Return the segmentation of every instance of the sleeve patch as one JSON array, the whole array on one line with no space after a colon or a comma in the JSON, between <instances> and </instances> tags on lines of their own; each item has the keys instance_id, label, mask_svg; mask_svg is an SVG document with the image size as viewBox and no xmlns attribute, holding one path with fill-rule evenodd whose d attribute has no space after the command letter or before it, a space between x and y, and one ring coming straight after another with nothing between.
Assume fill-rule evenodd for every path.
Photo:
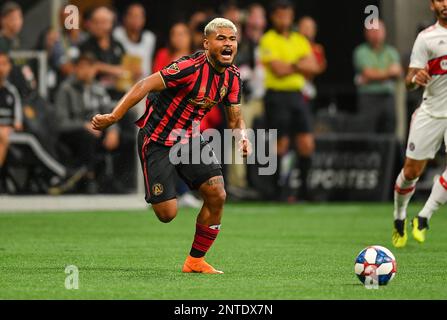
<instances>
[{"instance_id":1,"label":"sleeve patch","mask_svg":"<svg viewBox=\"0 0 447 320\"><path fill-rule=\"evenodd\" d=\"M180 71L180 69L177 63L175 62L170 65L170 66L166 68L166 73L170 75L174 75L179 73Z\"/></svg>"}]
</instances>

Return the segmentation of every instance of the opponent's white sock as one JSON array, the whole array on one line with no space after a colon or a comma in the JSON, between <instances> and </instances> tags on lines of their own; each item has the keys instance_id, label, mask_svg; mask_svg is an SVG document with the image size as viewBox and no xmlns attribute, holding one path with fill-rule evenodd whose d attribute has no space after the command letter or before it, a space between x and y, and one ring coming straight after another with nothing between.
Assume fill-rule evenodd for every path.
<instances>
[{"instance_id":1,"label":"opponent's white sock","mask_svg":"<svg viewBox=\"0 0 447 320\"><path fill-rule=\"evenodd\" d=\"M429 221L432 216L439 208L439 207L447 202L447 171L445 171L440 178L436 180L434 184L430 195L423 209L418 215L420 217L427 218Z\"/></svg>"},{"instance_id":2,"label":"opponent's white sock","mask_svg":"<svg viewBox=\"0 0 447 320\"><path fill-rule=\"evenodd\" d=\"M402 170L396 181L395 189L394 194L394 216L395 220L402 220L406 219L406 212L409 202L415 191L416 184L419 179L411 180L407 180L404 175Z\"/></svg>"}]
</instances>

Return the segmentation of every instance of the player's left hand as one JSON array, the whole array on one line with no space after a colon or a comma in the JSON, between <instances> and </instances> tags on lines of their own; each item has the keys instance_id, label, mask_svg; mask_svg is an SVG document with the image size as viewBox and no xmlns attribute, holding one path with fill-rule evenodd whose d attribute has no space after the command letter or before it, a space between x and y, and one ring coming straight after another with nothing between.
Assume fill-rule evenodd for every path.
<instances>
[{"instance_id":1,"label":"player's left hand","mask_svg":"<svg viewBox=\"0 0 447 320\"><path fill-rule=\"evenodd\" d=\"M252 147L251 142L247 139L249 138L241 138L239 141L239 151L240 151L242 156L245 158L251 155L252 153Z\"/></svg>"},{"instance_id":2,"label":"player's left hand","mask_svg":"<svg viewBox=\"0 0 447 320\"><path fill-rule=\"evenodd\" d=\"M110 151L112 151L118 148L120 141L119 133L117 129L110 129L106 134L104 139L103 144L106 149Z\"/></svg>"},{"instance_id":3,"label":"player's left hand","mask_svg":"<svg viewBox=\"0 0 447 320\"><path fill-rule=\"evenodd\" d=\"M107 128L117 122L117 120L113 114L98 114L92 118L91 122L93 126L93 129L98 130L103 130Z\"/></svg>"}]
</instances>

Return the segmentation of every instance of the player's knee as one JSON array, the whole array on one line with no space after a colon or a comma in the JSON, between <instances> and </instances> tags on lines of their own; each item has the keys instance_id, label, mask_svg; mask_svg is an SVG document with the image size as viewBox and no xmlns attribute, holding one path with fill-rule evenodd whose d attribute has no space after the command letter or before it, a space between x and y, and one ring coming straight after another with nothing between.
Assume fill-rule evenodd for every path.
<instances>
[{"instance_id":1,"label":"player's knee","mask_svg":"<svg viewBox=\"0 0 447 320\"><path fill-rule=\"evenodd\" d=\"M403 171L405 179L408 180L414 180L418 178L422 175L423 171L423 167L418 166L414 165L410 165L406 164Z\"/></svg>"},{"instance_id":2,"label":"player's knee","mask_svg":"<svg viewBox=\"0 0 447 320\"><path fill-rule=\"evenodd\" d=\"M157 216L160 222L165 223L169 223L176 218L176 213L163 213L161 214L157 214Z\"/></svg>"},{"instance_id":3,"label":"player's knee","mask_svg":"<svg viewBox=\"0 0 447 320\"><path fill-rule=\"evenodd\" d=\"M217 201L219 205L223 206L226 200L226 192L224 188L221 188L217 193L216 198L217 196Z\"/></svg>"},{"instance_id":4,"label":"player's knee","mask_svg":"<svg viewBox=\"0 0 447 320\"><path fill-rule=\"evenodd\" d=\"M226 192L224 188L216 188L205 200L208 205L214 208L222 208L226 200Z\"/></svg>"},{"instance_id":5,"label":"player's knee","mask_svg":"<svg viewBox=\"0 0 447 320\"><path fill-rule=\"evenodd\" d=\"M177 208L161 208L153 207L153 209L158 219L163 223L169 223L173 220L174 220L177 214Z\"/></svg>"}]
</instances>

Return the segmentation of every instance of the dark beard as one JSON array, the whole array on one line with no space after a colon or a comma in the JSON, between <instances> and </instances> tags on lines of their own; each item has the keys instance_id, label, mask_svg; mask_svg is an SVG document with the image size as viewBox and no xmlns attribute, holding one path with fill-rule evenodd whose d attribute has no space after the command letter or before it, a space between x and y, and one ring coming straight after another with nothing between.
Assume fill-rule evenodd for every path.
<instances>
[{"instance_id":1,"label":"dark beard","mask_svg":"<svg viewBox=\"0 0 447 320\"><path fill-rule=\"evenodd\" d=\"M215 65L220 68L227 68L231 66L232 65L232 61L231 63L224 63L220 62L216 56L214 54L210 53L210 58Z\"/></svg>"}]
</instances>

